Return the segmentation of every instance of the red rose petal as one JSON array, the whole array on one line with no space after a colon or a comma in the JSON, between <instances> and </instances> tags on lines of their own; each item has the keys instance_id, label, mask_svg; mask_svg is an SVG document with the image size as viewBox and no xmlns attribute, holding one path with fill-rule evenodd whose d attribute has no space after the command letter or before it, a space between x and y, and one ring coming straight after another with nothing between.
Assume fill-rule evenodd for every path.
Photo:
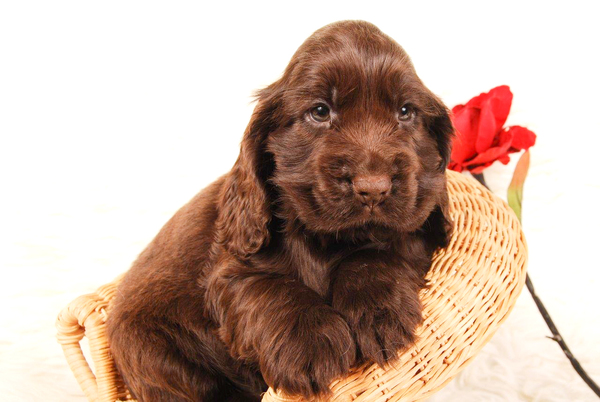
<instances>
[{"instance_id":1,"label":"red rose petal","mask_svg":"<svg viewBox=\"0 0 600 402\"><path fill-rule=\"evenodd\" d=\"M451 161L448 166L448 169L459 172L461 172L466 169L461 165L455 162L453 162Z\"/></svg>"},{"instance_id":2,"label":"red rose petal","mask_svg":"<svg viewBox=\"0 0 600 402\"><path fill-rule=\"evenodd\" d=\"M505 165L509 163L510 162L510 158L508 154L502 156L497 160L499 161L503 164ZM509 152L510 153L511 153L510 149Z\"/></svg>"},{"instance_id":3,"label":"red rose petal","mask_svg":"<svg viewBox=\"0 0 600 402\"><path fill-rule=\"evenodd\" d=\"M511 150L514 149L515 151L526 150L535 145L536 139L536 134L526 128L519 126L510 126L507 131L511 133L513 137L511 145Z\"/></svg>"},{"instance_id":4,"label":"red rose petal","mask_svg":"<svg viewBox=\"0 0 600 402\"><path fill-rule=\"evenodd\" d=\"M484 163L493 162L508 154L511 144L510 137L504 144L499 144L499 146L490 148L487 150L477 155L472 159L464 163L470 165L478 165Z\"/></svg>"},{"instance_id":5,"label":"red rose petal","mask_svg":"<svg viewBox=\"0 0 600 402\"><path fill-rule=\"evenodd\" d=\"M505 129L501 131L497 137L495 146L499 146L508 145L512 146L513 140L513 133L506 129Z\"/></svg>"},{"instance_id":6,"label":"red rose petal","mask_svg":"<svg viewBox=\"0 0 600 402\"><path fill-rule=\"evenodd\" d=\"M513 96L508 86L503 85L492 89L489 93L480 95L481 99L481 115L479 125L479 129L477 138L476 149L479 153L483 152L492 146L497 136L500 132L507 118L510 111Z\"/></svg>"},{"instance_id":7,"label":"red rose petal","mask_svg":"<svg viewBox=\"0 0 600 402\"><path fill-rule=\"evenodd\" d=\"M465 105L460 104L455 106L452 109L452 113L455 114L460 112L465 106Z\"/></svg>"},{"instance_id":8,"label":"red rose petal","mask_svg":"<svg viewBox=\"0 0 600 402\"><path fill-rule=\"evenodd\" d=\"M479 118L479 110L477 109L464 107L454 114L453 121L456 131L456 136L454 140L451 155L451 160L459 163L476 155L476 151L475 147L477 136L477 129Z\"/></svg>"}]
</instances>

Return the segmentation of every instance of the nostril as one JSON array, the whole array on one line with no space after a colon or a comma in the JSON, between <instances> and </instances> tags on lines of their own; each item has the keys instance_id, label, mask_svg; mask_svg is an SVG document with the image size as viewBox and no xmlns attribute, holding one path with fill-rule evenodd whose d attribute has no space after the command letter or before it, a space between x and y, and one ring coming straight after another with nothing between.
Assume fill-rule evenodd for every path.
<instances>
[{"instance_id":1,"label":"nostril","mask_svg":"<svg viewBox=\"0 0 600 402\"><path fill-rule=\"evenodd\" d=\"M353 187L356 194L358 196L362 203L367 204L372 206L380 203L389 195L392 185L391 178L386 175L361 175L354 178L353 183Z\"/></svg>"}]
</instances>

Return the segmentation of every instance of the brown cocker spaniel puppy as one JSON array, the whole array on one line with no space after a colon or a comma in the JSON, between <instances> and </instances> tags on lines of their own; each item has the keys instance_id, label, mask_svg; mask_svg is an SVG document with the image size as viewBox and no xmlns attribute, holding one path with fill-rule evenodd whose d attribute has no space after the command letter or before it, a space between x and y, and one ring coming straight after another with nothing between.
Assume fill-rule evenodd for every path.
<instances>
[{"instance_id":1,"label":"brown cocker spaniel puppy","mask_svg":"<svg viewBox=\"0 0 600 402\"><path fill-rule=\"evenodd\" d=\"M142 401L257 401L268 385L289 393L308 397L329 392L328 384L357 365L371 361L384 365L415 340L415 329L422 321L418 291L424 287L433 252L448 242L446 171L453 129L446 107L421 83L404 49L370 23L353 21L330 24L314 33L295 53L281 79L259 92L257 104L242 141L240 155L231 171L198 194L165 225L122 281L108 323L110 346L118 367L134 396Z\"/></svg>"}]
</instances>

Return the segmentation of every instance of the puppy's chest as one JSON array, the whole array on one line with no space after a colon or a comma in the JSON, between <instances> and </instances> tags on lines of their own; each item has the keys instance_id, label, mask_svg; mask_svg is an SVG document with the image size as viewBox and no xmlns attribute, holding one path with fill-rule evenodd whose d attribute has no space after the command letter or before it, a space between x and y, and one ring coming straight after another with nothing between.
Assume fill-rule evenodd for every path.
<instances>
[{"instance_id":1,"label":"puppy's chest","mask_svg":"<svg viewBox=\"0 0 600 402\"><path fill-rule=\"evenodd\" d=\"M312 289L320 295L326 300L330 299L330 289L336 273L336 271L347 256L351 255L357 250L353 247L337 244L326 247L320 247L314 244L300 243L296 243L294 246L286 250L287 257L286 259L289 263L289 270L290 274L296 277L308 287Z\"/></svg>"},{"instance_id":2,"label":"puppy's chest","mask_svg":"<svg viewBox=\"0 0 600 402\"><path fill-rule=\"evenodd\" d=\"M303 236L291 237L283 239L278 239L271 243L266 251L261 254L260 265L263 270L275 272L282 274L299 281L316 292L326 300L331 300L330 294L334 279L339 273L347 258L358 255L368 250L379 248L383 243L376 246L370 242L366 242L358 244L328 239L323 240Z\"/></svg>"},{"instance_id":3,"label":"puppy's chest","mask_svg":"<svg viewBox=\"0 0 600 402\"><path fill-rule=\"evenodd\" d=\"M331 278L334 262L333 260L324 256L312 253L314 254L305 254L297 255L291 261L294 266L293 268L296 272L299 279L306 285L318 293L318 294L327 299L328 294L330 287Z\"/></svg>"}]
</instances>

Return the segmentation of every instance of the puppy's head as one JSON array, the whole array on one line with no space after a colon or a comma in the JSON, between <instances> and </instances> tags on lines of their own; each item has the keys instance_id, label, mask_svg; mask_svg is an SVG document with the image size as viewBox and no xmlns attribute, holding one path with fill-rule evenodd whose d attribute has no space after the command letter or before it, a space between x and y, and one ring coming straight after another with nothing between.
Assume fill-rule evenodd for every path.
<instances>
[{"instance_id":1,"label":"puppy's head","mask_svg":"<svg viewBox=\"0 0 600 402\"><path fill-rule=\"evenodd\" d=\"M450 152L450 140L453 130L447 109L420 81L408 57L401 47L372 24L355 21L345 21L326 26L313 34L296 52L281 79L260 92L257 106L242 143L242 150L231 177L235 195L245 209L241 211L229 211L228 216L241 213L243 224L230 221L233 226L226 230L241 229L241 238L235 244L253 244L237 255L246 255L258 249L269 237L266 226L273 208L268 204L277 201L283 219L299 221L307 230L319 233L351 234L355 231L384 229L397 232L430 231L436 246L445 244L448 226L444 215L447 205L445 170ZM272 183L272 195L267 194L267 183Z\"/></svg>"}]
</instances>

